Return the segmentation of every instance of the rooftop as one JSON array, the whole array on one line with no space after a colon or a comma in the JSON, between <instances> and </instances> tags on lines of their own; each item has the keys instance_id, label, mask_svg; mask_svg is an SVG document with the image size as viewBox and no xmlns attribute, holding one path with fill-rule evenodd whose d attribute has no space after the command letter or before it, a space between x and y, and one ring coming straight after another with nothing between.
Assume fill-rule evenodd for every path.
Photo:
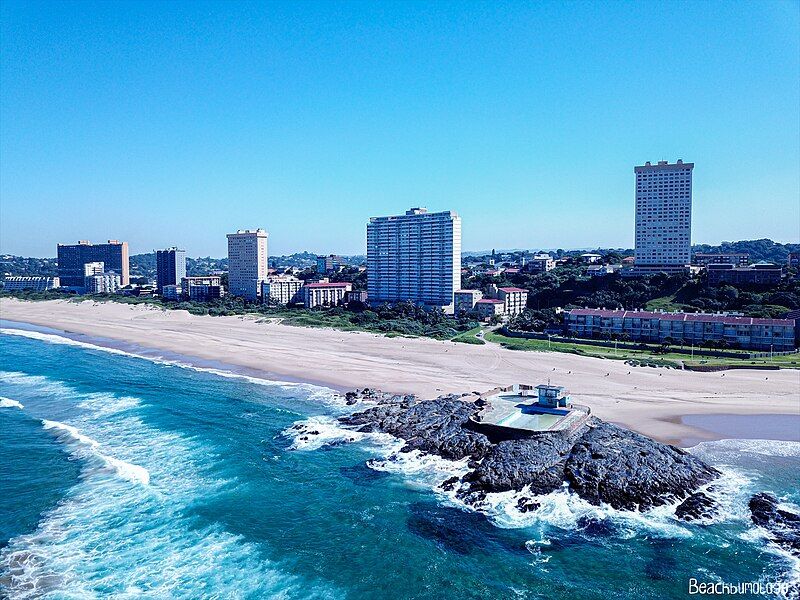
<instances>
[{"instance_id":1,"label":"rooftop","mask_svg":"<svg viewBox=\"0 0 800 600\"><path fill-rule=\"evenodd\" d=\"M687 321L713 323L720 323L734 325L777 325L792 326L794 321L787 319L774 319L712 314L706 313L677 313L663 312L614 310L598 309L588 309L584 308L567 311L569 315L582 316L597 316L611 318L624 318L657 319L673 321Z\"/></svg>"},{"instance_id":2,"label":"rooftop","mask_svg":"<svg viewBox=\"0 0 800 600\"><path fill-rule=\"evenodd\" d=\"M313 283L306 284L306 287L311 288L345 288L352 285L352 284L344 282L317 282Z\"/></svg>"},{"instance_id":3,"label":"rooftop","mask_svg":"<svg viewBox=\"0 0 800 600\"><path fill-rule=\"evenodd\" d=\"M508 293L524 292L527 293L527 290L521 288L515 287L501 287L497 289L499 290Z\"/></svg>"}]
</instances>

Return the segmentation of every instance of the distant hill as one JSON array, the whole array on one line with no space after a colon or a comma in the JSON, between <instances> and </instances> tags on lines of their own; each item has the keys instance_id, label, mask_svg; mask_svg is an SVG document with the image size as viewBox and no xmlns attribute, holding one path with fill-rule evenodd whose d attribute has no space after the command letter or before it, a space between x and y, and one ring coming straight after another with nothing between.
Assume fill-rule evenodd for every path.
<instances>
[{"instance_id":1,"label":"distant hill","mask_svg":"<svg viewBox=\"0 0 800 600\"><path fill-rule=\"evenodd\" d=\"M788 252L800 252L800 244L785 244L777 243L769 239L760 239L732 242L722 242L719 246L704 245L706 244L694 245L692 248L693 253L749 253L751 262L765 261L779 264L786 264Z\"/></svg>"}]
</instances>

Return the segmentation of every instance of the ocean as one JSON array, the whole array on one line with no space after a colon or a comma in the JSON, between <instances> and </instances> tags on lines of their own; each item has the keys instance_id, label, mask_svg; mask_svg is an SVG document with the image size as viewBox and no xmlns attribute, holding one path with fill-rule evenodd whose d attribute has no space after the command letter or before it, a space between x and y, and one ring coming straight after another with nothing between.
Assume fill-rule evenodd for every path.
<instances>
[{"instance_id":1,"label":"ocean","mask_svg":"<svg viewBox=\"0 0 800 600\"><path fill-rule=\"evenodd\" d=\"M333 390L305 384L269 382L215 368L191 366L175 358L136 357L129 350L109 350L63 337L52 331L4 322L0 331L0 597L19 598L510 598L587 599L687 597L689 581L738 583L798 581L800 563L770 543L750 522L746 503L752 492L769 490L795 509L800 502L800 443L752 440L702 443L691 450L725 473L712 492L722 506L720 517L701 525L676 521L672 505L641 514L591 506L562 490L541 498L542 508L526 515L517 511L515 494L494 494L483 513L467 509L436 486L466 465L418 454L399 454L399 443L387 436L358 434L337 427L335 417L351 410Z\"/></svg>"}]
</instances>

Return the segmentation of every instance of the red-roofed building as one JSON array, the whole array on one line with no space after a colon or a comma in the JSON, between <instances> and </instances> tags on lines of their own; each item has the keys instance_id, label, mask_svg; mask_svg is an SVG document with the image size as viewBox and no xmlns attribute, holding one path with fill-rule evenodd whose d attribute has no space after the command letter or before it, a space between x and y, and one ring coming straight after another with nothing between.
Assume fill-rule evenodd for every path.
<instances>
[{"instance_id":1,"label":"red-roofed building","mask_svg":"<svg viewBox=\"0 0 800 600\"><path fill-rule=\"evenodd\" d=\"M595 309L573 309L565 313L565 332L572 337L595 338L627 338L633 341L656 343L667 343L700 345L708 341L718 342L725 341L730 347L766 351L792 351L795 347L795 321L788 319L770 319L702 313L662 313L656 312Z\"/></svg>"},{"instance_id":2,"label":"red-roofed building","mask_svg":"<svg viewBox=\"0 0 800 600\"><path fill-rule=\"evenodd\" d=\"M303 286L304 298L304 304L306 308L313 308L317 306L324 306L331 307L340 305L344 302L345 294L352 290L352 284L345 282L330 282L324 281L322 282L310 283Z\"/></svg>"},{"instance_id":3,"label":"red-roofed building","mask_svg":"<svg viewBox=\"0 0 800 600\"><path fill-rule=\"evenodd\" d=\"M495 316L501 316L504 312L505 304L503 300L491 298L484 298L479 300L475 304L475 309L481 318L487 320Z\"/></svg>"}]
</instances>

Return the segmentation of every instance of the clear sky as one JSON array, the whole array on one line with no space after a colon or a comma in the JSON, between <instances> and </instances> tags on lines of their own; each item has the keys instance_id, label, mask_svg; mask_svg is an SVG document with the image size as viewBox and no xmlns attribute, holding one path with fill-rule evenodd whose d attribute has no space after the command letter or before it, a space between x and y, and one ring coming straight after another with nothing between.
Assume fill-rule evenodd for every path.
<instances>
[{"instance_id":1,"label":"clear sky","mask_svg":"<svg viewBox=\"0 0 800 600\"><path fill-rule=\"evenodd\" d=\"M365 224L370 216L401 213L412 205L459 212L463 220L463 249L633 246L634 165L662 159L694 161L693 242L762 238L797 242L800 235L800 4L796 1L722 2L308 2L19 2L3 0L0 63L0 252L53 257L57 241L127 239L134 253L177 244L192 256L226 254L225 234L238 228L266 227L272 255L304 250L350 254L365 252Z\"/></svg>"}]
</instances>

